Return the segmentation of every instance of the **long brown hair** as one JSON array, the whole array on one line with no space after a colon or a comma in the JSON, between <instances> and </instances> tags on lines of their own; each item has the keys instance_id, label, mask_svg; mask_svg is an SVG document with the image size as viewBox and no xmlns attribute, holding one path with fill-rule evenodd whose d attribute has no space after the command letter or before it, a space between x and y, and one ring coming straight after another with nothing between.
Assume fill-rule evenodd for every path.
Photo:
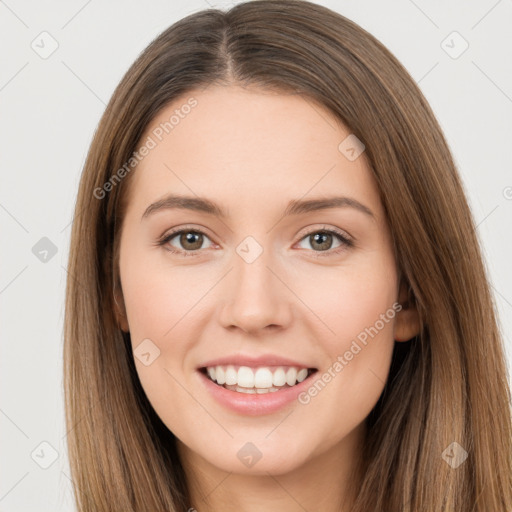
<instances>
[{"instance_id":1,"label":"long brown hair","mask_svg":"<svg viewBox=\"0 0 512 512\"><path fill-rule=\"evenodd\" d=\"M511 399L504 350L474 224L448 145L425 98L406 70L379 41L350 20L324 7L302 0L253 0L224 11L209 9L184 17L157 37L130 67L111 98L94 137L81 178L71 236L65 311L64 376L68 449L78 511L186 511L190 506L188 487L171 432L165 427L148 402L135 371L129 336L120 329L115 319L113 289L119 287L118 256L119 235L133 170L125 168L149 123L164 106L191 90L213 84L239 83L299 94L319 102L337 116L364 144L392 232L401 277L410 289L410 302L419 310L422 332L408 343L396 343L390 375L380 399L369 417L362 478L353 511L449 512L510 512L512 508L512 450Z\"/></svg>"}]
</instances>

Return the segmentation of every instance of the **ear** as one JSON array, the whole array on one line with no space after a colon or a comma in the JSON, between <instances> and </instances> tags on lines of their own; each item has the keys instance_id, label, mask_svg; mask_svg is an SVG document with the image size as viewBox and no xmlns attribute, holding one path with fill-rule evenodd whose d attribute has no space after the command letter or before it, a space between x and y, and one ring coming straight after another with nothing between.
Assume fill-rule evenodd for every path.
<instances>
[{"instance_id":1,"label":"ear","mask_svg":"<svg viewBox=\"0 0 512 512\"><path fill-rule=\"evenodd\" d=\"M129 333L129 328L124 301L123 295L121 291L120 292L120 287L116 287L113 294L114 300L114 312L116 321L120 329L126 333Z\"/></svg>"},{"instance_id":2,"label":"ear","mask_svg":"<svg viewBox=\"0 0 512 512\"><path fill-rule=\"evenodd\" d=\"M413 300L410 300L409 291L407 284L405 280L401 280L399 291L398 301L402 308L396 315L394 326L394 339L398 342L405 342L418 335L420 331L420 327L419 314Z\"/></svg>"}]
</instances>

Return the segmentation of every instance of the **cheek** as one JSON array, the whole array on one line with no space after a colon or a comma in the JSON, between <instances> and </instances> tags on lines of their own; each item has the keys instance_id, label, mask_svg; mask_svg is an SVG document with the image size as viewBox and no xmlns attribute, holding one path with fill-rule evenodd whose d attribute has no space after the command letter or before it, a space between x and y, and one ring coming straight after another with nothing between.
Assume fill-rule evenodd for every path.
<instances>
[{"instance_id":1,"label":"cheek","mask_svg":"<svg viewBox=\"0 0 512 512\"><path fill-rule=\"evenodd\" d=\"M376 403L383 390L388 376L394 344L393 333L394 320L397 312L397 299L396 275L392 260L381 259L351 267L341 268L324 275L308 276L308 282L304 281L301 287L305 303L319 316L308 315L309 330L314 331L318 346L326 354L325 363L310 387L299 399L308 412L307 419L316 425L337 426L323 431L325 447L364 420Z\"/></svg>"},{"instance_id":2,"label":"cheek","mask_svg":"<svg viewBox=\"0 0 512 512\"><path fill-rule=\"evenodd\" d=\"M307 272L297 272L294 278L294 291L301 300L313 314L305 314L304 317L315 332L327 352L332 355L348 349L350 341L360 336L364 338L365 329L373 326L378 321L378 329L384 337L389 337L393 325L394 311L389 313L384 325L380 320L395 303L397 295L396 275L392 258L378 258L365 258L343 266L327 268L309 268Z\"/></svg>"},{"instance_id":3,"label":"cheek","mask_svg":"<svg viewBox=\"0 0 512 512\"><path fill-rule=\"evenodd\" d=\"M201 269L197 266L174 266L165 258L155 258L148 264L149 259L146 254L140 256L134 251L125 260L121 272L124 296L136 369L145 393L156 411L164 416L169 413L169 405L180 408L190 406L190 395L183 390L191 385L183 380L190 378L191 367L197 362L193 358L195 348L201 338L205 320L209 317L203 313L208 293L218 279L206 266ZM154 359L147 367L143 358L138 357L139 353L149 352ZM168 426L179 420L173 417L172 421Z\"/></svg>"},{"instance_id":4,"label":"cheek","mask_svg":"<svg viewBox=\"0 0 512 512\"><path fill-rule=\"evenodd\" d=\"M191 270L153 264L149 265L137 264L137 260L132 253L130 261L125 261L124 274L121 268L124 296L136 369L140 381L145 393L153 408L171 431L181 432L190 427L190 416L174 414L176 410L188 410L192 417L201 418L201 411L185 389L190 389L190 384L184 380L185 368L189 360L189 353L194 344L194 340L199 338L199 325L197 316L201 306L196 302L212 287L203 281L206 277L199 273L194 278ZM150 353L148 365L144 359L144 353Z\"/></svg>"},{"instance_id":5,"label":"cheek","mask_svg":"<svg viewBox=\"0 0 512 512\"><path fill-rule=\"evenodd\" d=\"M189 321L187 314L198 300L208 290L207 283L211 280L200 271L194 271L192 266L188 267L173 267L169 262L156 260L145 257L138 257L138 253L133 253L124 263L121 272L123 290L132 341L134 345L143 339L148 338L162 341L173 336L176 331Z\"/></svg>"}]
</instances>

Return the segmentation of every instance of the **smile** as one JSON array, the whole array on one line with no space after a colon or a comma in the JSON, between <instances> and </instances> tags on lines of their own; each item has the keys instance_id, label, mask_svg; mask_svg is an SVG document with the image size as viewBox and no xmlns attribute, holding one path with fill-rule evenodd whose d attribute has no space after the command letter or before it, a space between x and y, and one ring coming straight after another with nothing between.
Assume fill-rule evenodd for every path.
<instances>
[{"instance_id":1,"label":"smile","mask_svg":"<svg viewBox=\"0 0 512 512\"><path fill-rule=\"evenodd\" d=\"M219 365L201 368L201 372L217 385L231 391L248 394L260 394L273 393L285 389L293 387L302 382L318 370L314 368L306 368L291 366L262 366L254 367L234 365Z\"/></svg>"}]
</instances>

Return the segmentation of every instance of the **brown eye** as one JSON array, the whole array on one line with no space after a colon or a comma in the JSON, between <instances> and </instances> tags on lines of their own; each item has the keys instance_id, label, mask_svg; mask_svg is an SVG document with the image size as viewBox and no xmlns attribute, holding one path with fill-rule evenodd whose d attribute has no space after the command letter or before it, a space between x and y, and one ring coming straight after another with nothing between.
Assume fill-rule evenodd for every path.
<instances>
[{"instance_id":1,"label":"brown eye","mask_svg":"<svg viewBox=\"0 0 512 512\"><path fill-rule=\"evenodd\" d=\"M308 241L313 252L320 253L326 252L325 256L332 254L337 253L353 246L352 240L342 233L333 230L323 229L312 232L304 236L301 240L301 242ZM333 242L338 241L337 245L333 246ZM317 254L318 256L323 254Z\"/></svg>"},{"instance_id":2,"label":"brown eye","mask_svg":"<svg viewBox=\"0 0 512 512\"><path fill-rule=\"evenodd\" d=\"M192 231L182 232L179 237L179 241L182 247L187 250L196 250L200 249L203 243L203 235L200 233Z\"/></svg>"},{"instance_id":3,"label":"brown eye","mask_svg":"<svg viewBox=\"0 0 512 512\"><path fill-rule=\"evenodd\" d=\"M321 251L329 250L331 248L333 241L333 235L329 233L325 232L319 232L308 236L312 247L317 249Z\"/></svg>"},{"instance_id":4,"label":"brown eye","mask_svg":"<svg viewBox=\"0 0 512 512\"><path fill-rule=\"evenodd\" d=\"M163 238L158 244L165 247L168 251L186 256L196 255L200 253L205 240L209 240L208 236L204 233L198 230L192 229L184 229L172 232Z\"/></svg>"}]
</instances>

